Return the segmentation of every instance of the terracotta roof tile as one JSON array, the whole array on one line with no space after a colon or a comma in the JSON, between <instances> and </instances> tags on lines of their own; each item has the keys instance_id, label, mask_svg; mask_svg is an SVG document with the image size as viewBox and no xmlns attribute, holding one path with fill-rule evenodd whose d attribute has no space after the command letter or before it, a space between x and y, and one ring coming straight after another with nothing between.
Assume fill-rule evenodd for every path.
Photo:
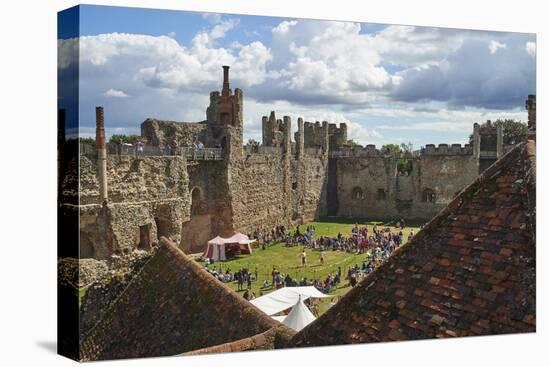
<instances>
[{"instance_id":1,"label":"terracotta roof tile","mask_svg":"<svg viewBox=\"0 0 550 367\"><path fill-rule=\"evenodd\" d=\"M394 340L402 340L507 333L534 332L536 323L535 308L535 225L536 221L535 198L535 143L527 142L517 146L483 173L476 181L462 191L440 214L435 217L407 244L398 249L385 264L379 267L322 316L293 337L290 346L329 345Z\"/></svg>"},{"instance_id":2,"label":"terracotta roof tile","mask_svg":"<svg viewBox=\"0 0 550 367\"><path fill-rule=\"evenodd\" d=\"M144 266L95 327L91 329L81 345L81 360L94 360L175 355L190 351L244 339L241 344L230 346L229 352L234 348L245 350L266 342L260 334L282 325L266 315L202 269L199 265L188 257L174 244L163 238L160 247L155 254ZM258 336L252 340L246 339L254 336Z\"/></svg>"}]
</instances>

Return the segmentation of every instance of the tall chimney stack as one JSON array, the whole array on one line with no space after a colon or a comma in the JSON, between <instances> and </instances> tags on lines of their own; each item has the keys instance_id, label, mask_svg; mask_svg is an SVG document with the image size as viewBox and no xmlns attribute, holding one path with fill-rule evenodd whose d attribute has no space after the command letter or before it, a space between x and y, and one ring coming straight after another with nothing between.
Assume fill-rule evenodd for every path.
<instances>
[{"instance_id":1,"label":"tall chimney stack","mask_svg":"<svg viewBox=\"0 0 550 367\"><path fill-rule=\"evenodd\" d=\"M229 77L229 69L230 67L226 65L222 66L223 70L223 82L222 95L226 95L226 96L230 94Z\"/></svg>"},{"instance_id":2,"label":"tall chimney stack","mask_svg":"<svg viewBox=\"0 0 550 367\"><path fill-rule=\"evenodd\" d=\"M99 183L100 199L102 204L106 204L108 200L107 173L107 158L104 121L104 112L103 107L98 106L96 109L96 144L98 159L97 157L98 169Z\"/></svg>"}]
</instances>

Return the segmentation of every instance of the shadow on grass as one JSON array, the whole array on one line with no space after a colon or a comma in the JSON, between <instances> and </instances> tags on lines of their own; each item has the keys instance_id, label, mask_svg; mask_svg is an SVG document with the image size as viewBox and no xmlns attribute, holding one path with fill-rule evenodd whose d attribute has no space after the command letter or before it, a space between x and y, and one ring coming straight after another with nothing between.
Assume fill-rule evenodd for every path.
<instances>
[{"instance_id":1,"label":"shadow on grass","mask_svg":"<svg viewBox=\"0 0 550 367\"><path fill-rule=\"evenodd\" d=\"M354 224L363 225L367 224L370 225L375 225L373 224L381 225L389 222L398 220L400 218L394 218L321 218L313 221L313 222L322 223ZM426 223L430 220L428 219L412 219L410 220L405 220L406 226L416 227Z\"/></svg>"}]
</instances>

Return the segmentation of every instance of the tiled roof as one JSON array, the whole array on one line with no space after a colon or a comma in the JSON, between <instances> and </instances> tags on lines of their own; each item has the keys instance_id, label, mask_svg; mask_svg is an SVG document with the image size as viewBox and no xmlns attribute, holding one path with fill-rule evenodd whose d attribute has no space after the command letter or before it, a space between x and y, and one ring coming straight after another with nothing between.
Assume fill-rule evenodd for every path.
<instances>
[{"instance_id":1,"label":"tiled roof","mask_svg":"<svg viewBox=\"0 0 550 367\"><path fill-rule=\"evenodd\" d=\"M274 327L263 333L232 342L192 351L182 354L185 355L196 355L216 353L237 352L255 350L275 349L279 347L283 347L291 338L296 332L281 323L280 326Z\"/></svg>"},{"instance_id":2,"label":"tiled roof","mask_svg":"<svg viewBox=\"0 0 550 367\"><path fill-rule=\"evenodd\" d=\"M466 188L439 214L435 217L408 243L397 250L390 259L367 277L322 316L293 337L289 345L296 346L330 345L367 342L527 332L535 332L535 186L535 144L531 141L517 146L483 173L475 182Z\"/></svg>"},{"instance_id":3,"label":"tiled roof","mask_svg":"<svg viewBox=\"0 0 550 367\"><path fill-rule=\"evenodd\" d=\"M248 338L265 332L274 327L281 327L279 323L263 313L222 283L216 280L182 252L176 245L163 238L160 247L155 254L136 276L98 323L85 338L81 346L81 360L94 360L174 355Z\"/></svg>"}]
</instances>

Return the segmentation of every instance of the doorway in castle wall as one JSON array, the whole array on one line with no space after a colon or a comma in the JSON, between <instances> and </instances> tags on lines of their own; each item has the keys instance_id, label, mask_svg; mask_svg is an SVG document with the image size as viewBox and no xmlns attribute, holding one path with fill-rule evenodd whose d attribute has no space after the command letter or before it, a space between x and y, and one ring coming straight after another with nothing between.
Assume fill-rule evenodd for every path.
<instances>
[{"instance_id":1,"label":"doorway in castle wall","mask_svg":"<svg viewBox=\"0 0 550 367\"><path fill-rule=\"evenodd\" d=\"M212 235L212 220L211 215L207 213L206 207L202 190L198 187L196 187L191 190L191 201L190 220L182 224L181 238L181 242L180 246L185 253L195 253L202 252L206 245L207 241L211 239Z\"/></svg>"}]
</instances>

